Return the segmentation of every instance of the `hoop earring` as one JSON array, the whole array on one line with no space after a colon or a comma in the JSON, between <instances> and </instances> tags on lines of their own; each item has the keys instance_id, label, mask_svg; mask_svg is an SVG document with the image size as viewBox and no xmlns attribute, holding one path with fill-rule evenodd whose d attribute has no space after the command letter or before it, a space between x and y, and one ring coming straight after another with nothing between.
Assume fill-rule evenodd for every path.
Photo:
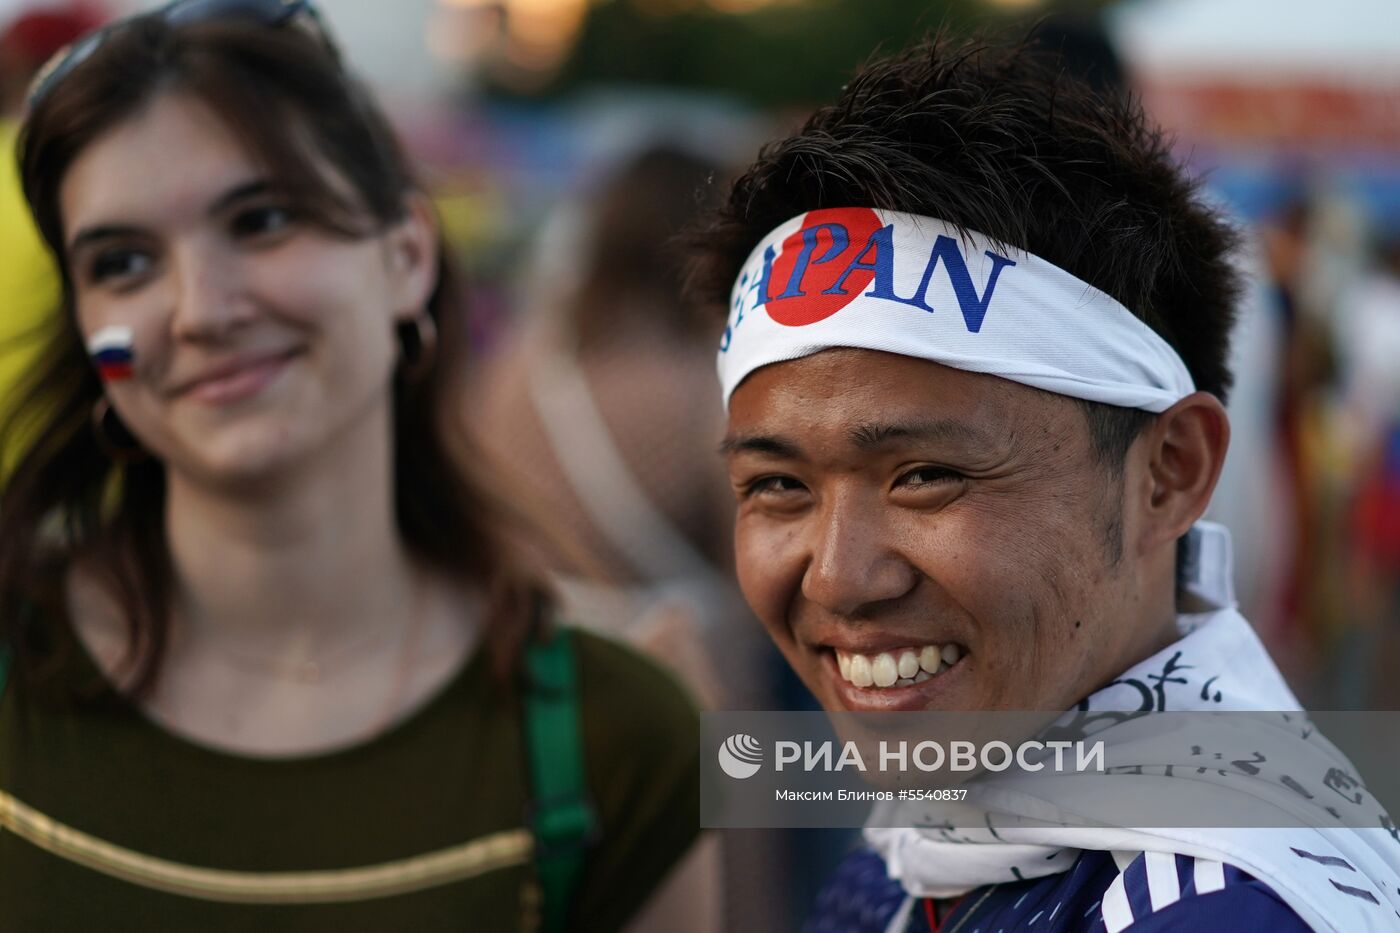
<instances>
[{"instance_id":1,"label":"hoop earring","mask_svg":"<svg viewBox=\"0 0 1400 933\"><path fill-rule=\"evenodd\" d=\"M93 430L98 447L108 458L117 463L132 463L144 460L149 456L112 408L106 396L102 395L93 405L91 420Z\"/></svg>"},{"instance_id":2,"label":"hoop earring","mask_svg":"<svg viewBox=\"0 0 1400 933\"><path fill-rule=\"evenodd\" d=\"M435 360L438 341L438 333L434 319L428 311L424 311L410 319L397 323L396 330L401 349L400 358L401 373L406 382L411 384L423 381L430 371Z\"/></svg>"}]
</instances>

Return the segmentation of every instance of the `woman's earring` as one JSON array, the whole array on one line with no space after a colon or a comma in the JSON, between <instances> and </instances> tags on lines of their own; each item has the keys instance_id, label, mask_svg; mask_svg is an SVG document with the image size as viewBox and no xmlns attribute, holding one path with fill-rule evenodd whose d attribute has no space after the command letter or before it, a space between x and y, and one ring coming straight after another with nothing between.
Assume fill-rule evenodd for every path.
<instances>
[{"instance_id":1,"label":"woman's earring","mask_svg":"<svg viewBox=\"0 0 1400 933\"><path fill-rule=\"evenodd\" d=\"M400 355L402 375L409 384L422 381L430 371L436 355L438 336L436 325L430 313L426 310L410 319L399 322L396 328L401 347Z\"/></svg>"},{"instance_id":2,"label":"woman's earring","mask_svg":"<svg viewBox=\"0 0 1400 933\"><path fill-rule=\"evenodd\" d=\"M148 454L122 422L105 395L99 397L93 407L91 420L94 433L98 446L107 457L117 463L131 463L141 461L147 458Z\"/></svg>"}]
</instances>

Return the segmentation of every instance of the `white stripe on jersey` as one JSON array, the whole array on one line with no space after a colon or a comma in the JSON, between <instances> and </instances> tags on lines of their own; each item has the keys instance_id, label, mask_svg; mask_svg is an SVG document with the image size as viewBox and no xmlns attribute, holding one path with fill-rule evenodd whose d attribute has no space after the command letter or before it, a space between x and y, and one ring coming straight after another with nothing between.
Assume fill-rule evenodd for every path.
<instances>
[{"instance_id":1,"label":"white stripe on jersey","mask_svg":"<svg viewBox=\"0 0 1400 933\"><path fill-rule=\"evenodd\" d=\"M1102 915L1108 933L1119 933L1133 923L1134 919L1126 891L1124 874L1120 871L1104 894L1101 906Z\"/></svg>"},{"instance_id":2,"label":"white stripe on jersey","mask_svg":"<svg viewBox=\"0 0 1400 933\"><path fill-rule=\"evenodd\" d=\"M1221 890L1225 888L1224 867L1221 861L1202 859L1196 859L1193 871L1196 894L1201 895Z\"/></svg>"},{"instance_id":3,"label":"white stripe on jersey","mask_svg":"<svg viewBox=\"0 0 1400 933\"><path fill-rule=\"evenodd\" d=\"M1175 856L1169 853L1149 852L1144 855L1152 911L1158 911L1178 901L1181 895Z\"/></svg>"}]
</instances>

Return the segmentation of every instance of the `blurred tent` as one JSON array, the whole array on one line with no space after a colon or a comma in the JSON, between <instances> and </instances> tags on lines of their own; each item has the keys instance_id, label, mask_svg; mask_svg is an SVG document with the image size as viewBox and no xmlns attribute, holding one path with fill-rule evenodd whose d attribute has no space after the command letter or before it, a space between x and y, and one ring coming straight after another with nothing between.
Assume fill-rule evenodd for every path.
<instances>
[{"instance_id":1,"label":"blurred tent","mask_svg":"<svg viewBox=\"0 0 1400 933\"><path fill-rule=\"evenodd\" d=\"M795 107L806 112L814 103L831 99L860 64L878 51L894 51L923 35L943 29L965 32L979 23L991 23L1003 15L998 7L978 0L628 0L592 0L575 43L557 73L541 84L515 87L498 75L493 90L504 95L559 96L589 85L651 85L729 95L748 104L773 109Z\"/></svg>"},{"instance_id":2,"label":"blurred tent","mask_svg":"<svg viewBox=\"0 0 1400 933\"><path fill-rule=\"evenodd\" d=\"M315 0L316 6L356 72L372 86L397 125L412 124L432 117L434 108L443 104L455 88L455 67L434 52L433 41L450 41L458 38L447 28L451 26L440 14L449 5L440 0L395 0L391 3L374 0ZM142 12L161 6L167 0L103 0L115 17ZM50 0L0 0L0 5L36 5Z\"/></svg>"},{"instance_id":3,"label":"blurred tent","mask_svg":"<svg viewBox=\"0 0 1400 933\"><path fill-rule=\"evenodd\" d=\"M1262 145L1350 151L1376 150L1400 154L1400 4L1392 0L1330 0L1324 5L1305 0L1132 0L1114 9L1110 22L1149 107L1166 126L1189 132L1193 140L1230 145Z\"/></svg>"}]
</instances>

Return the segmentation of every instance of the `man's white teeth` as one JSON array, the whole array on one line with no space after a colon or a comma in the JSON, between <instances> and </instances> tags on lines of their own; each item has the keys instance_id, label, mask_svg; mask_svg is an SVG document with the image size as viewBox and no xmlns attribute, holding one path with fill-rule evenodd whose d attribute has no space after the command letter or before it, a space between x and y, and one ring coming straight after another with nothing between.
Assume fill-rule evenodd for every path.
<instances>
[{"instance_id":1,"label":"man's white teeth","mask_svg":"<svg viewBox=\"0 0 1400 933\"><path fill-rule=\"evenodd\" d=\"M873 686L881 688L910 685L923 682L956 664L962 656L962 649L957 644L950 643L944 646L930 645L917 649L903 649L897 652L882 652L873 656L836 651L837 665L842 678L858 687L867 688Z\"/></svg>"},{"instance_id":2,"label":"man's white teeth","mask_svg":"<svg viewBox=\"0 0 1400 933\"><path fill-rule=\"evenodd\" d=\"M872 672L875 685L882 688L891 686L899 679L898 666L890 653L879 653L872 663Z\"/></svg>"},{"instance_id":3,"label":"man's white teeth","mask_svg":"<svg viewBox=\"0 0 1400 933\"><path fill-rule=\"evenodd\" d=\"M863 655L851 655L849 665L849 681L859 687L868 687L873 685L872 666L869 658Z\"/></svg>"}]
</instances>

